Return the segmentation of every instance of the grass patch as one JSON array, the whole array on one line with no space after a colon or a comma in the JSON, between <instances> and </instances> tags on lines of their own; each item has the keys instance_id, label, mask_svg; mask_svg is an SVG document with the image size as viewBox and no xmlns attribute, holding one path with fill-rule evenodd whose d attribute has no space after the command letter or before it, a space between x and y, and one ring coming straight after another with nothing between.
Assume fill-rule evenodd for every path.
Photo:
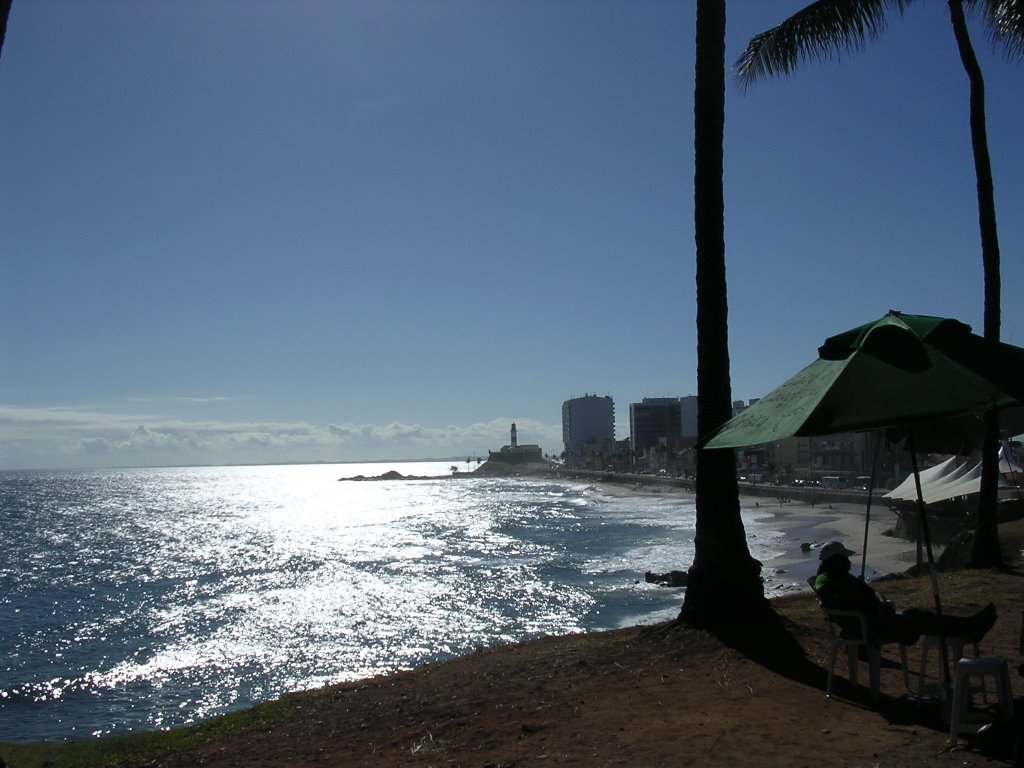
<instances>
[{"instance_id":1,"label":"grass patch","mask_svg":"<svg viewBox=\"0 0 1024 768\"><path fill-rule=\"evenodd\" d=\"M309 701L307 693L301 700L299 695L291 695L244 710L216 717L196 725L161 731L117 735L64 742L44 742L25 744L0 742L0 757L8 768L96 768L139 765L152 761L167 753L184 750L235 733L256 730L279 724L299 715L304 701Z\"/></svg>"}]
</instances>

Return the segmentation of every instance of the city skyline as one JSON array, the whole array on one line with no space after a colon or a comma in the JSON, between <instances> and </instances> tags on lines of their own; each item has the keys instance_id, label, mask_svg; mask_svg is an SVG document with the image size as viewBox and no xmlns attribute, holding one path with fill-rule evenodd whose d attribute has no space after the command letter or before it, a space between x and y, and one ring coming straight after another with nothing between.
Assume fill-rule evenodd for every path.
<instances>
[{"instance_id":1,"label":"city skyline","mask_svg":"<svg viewBox=\"0 0 1024 768\"><path fill-rule=\"evenodd\" d=\"M324 461L479 456L502 445L514 420L523 441L560 452L560 403L589 391L623 403L696 394L692 123L694 8L665 0L495 3L317 0L144 4L40 1L13 4L0 64L0 225L4 232L0 305L0 469ZM726 83L725 212L733 401L758 398L812 361L824 338L896 310L955 317L982 330L982 274L966 86L944 4L913 5L864 51L741 91ZM1021 69L992 48L978 19L970 22L984 73L1002 260L1004 342L1022 344L1024 310L1012 289L1024 283L1024 148L1018 138ZM749 39L807 3L730 0L726 59L734 61ZM629 434L626 408L616 413L617 437Z\"/></svg>"}]
</instances>

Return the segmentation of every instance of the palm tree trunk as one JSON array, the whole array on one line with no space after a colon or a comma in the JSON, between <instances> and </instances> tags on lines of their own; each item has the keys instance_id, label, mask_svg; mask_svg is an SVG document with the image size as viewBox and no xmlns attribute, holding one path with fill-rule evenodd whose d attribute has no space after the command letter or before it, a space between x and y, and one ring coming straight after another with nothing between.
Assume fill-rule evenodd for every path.
<instances>
[{"instance_id":1,"label":"palm tree trunk","mask_svg":"<svg viewBox=\"0 0 1024 768\"><path fill-rule=\"evenodd\" d=\"M695 103L695 238L696 243L698 432L704 436L731 417L731 390L728 345L728 313L725 263L723 178L725 99L725 0L697 0ZM741 517L733 450L699 451L697 460L695 553L679 621L687 626L701 627L752 622L767 608L760 576L760 563L750 556Z\"/></svg>"},{"instance_id":2,"label":"palm tree trunk","mask_svg":"<svg viewBox=\"0 0 1024 768\"><path fill-rule=\"evenodd\" d=\"M973 156L975 165L984 280L984 337L998 342L1000 335L1001 309L1000 260L992 172L987 140L984 78L970 39L961 0L948 0L952 25L961 60L970 84L970 122ZM982 447L982 468L976 525L969 564L974 567L1001 567L1003 562L999 541L997 515L999 426L998 411L985 413Z\"/></svg>"},{"instance_id":3,"label":"palm tree trunk","mask_svg":"<svg viewBox=\"0 0 1024 768\"><path fill-rule=\"evenodd\" d=\"M0 53L2 53L3 44L5 39L8 19L13 0L0 0Z\"/></svg>"}]
</instances>

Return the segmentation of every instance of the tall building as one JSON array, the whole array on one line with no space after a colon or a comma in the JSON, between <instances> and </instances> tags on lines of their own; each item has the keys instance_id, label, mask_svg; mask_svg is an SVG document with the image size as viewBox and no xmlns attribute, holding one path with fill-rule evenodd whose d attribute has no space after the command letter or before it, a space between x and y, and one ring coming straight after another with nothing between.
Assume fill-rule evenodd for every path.
<instances>
[{"instance_id":1,"label":"tall building","mask_svg":"<svg viewBox=\"0 0 1024 768\"><path fill-rule=\"evenodd\" d=\"M695 440L697 436L697 396L692 396L671 398L643 398L642 402L630 404L630 429L634 453L642 456L650 448L666 442Z\"/></svg>"},{"instance_id":2,"label":"tall building","mask_svg":"<svg viewBox=\"0 0 1024 768\"><path fill-rule=\"evenodd\" d=\"M615 440L615 427L614 404L611 396L586 395L564 401L562 407L562 420L563 442L567 460L572 464L572 457L578 457L589 451L593 452L604 450Z\"/></svg>"},{"instance_id":3,"label":"tall building","mask_svg":"<svg viewBox=\"0 0 1024 768\"><path fill-rule=\"evenodd\" d=\"M698 399L696 395L692 395L679 398L680 406L680 413L681 435L684 439L696 439L698 435L697 419L698 409L697 403Z\"/></svg>"},{"instance_id":4,"label":"tall building","mask_svg":"<svg viewBox=\"0 0 1024 768\"><path fill-rule=\"evenodd\" d=\"M642 403L630 403L630 431L635 455L642 456L662 441L682 437L682 422L680 398L643 398Z\"/></svg>"}]
</instances>

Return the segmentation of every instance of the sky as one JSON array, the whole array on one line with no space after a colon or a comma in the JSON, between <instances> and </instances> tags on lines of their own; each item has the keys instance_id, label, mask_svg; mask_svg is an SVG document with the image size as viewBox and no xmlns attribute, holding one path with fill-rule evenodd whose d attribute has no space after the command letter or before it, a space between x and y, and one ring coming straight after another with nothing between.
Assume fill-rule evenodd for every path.
<instances>
[{"instance_id":1,"label":"sky","mask_svg":"<svg viewBox=\"0 0 1024 768\"><path fill-rule=\"evenodd\" d=\"M693 186L694 2L673 0L14 0L0 65L0 469L404 459L483 455L506 444L513 420L521 442L560 452L562 401L587 394L613 396L619 439L627 437L630 402L696 394ZM825 337L880 317L890 310L955 317L982 331L982 271L968 117L968 90L943 1L916 3L865 50L742 90L730 78L726 93L725 191L732 397L757 398L811 362ZM980 19L971 19L972 35L983 66L1002 258L1002 339L1024 345L1024 310L1016 293L1024 276L1023 67L992 48ZM805 0L728 0L727 60L731 66L751 37L803 6Z\"/></svg>"}]
</instances>

